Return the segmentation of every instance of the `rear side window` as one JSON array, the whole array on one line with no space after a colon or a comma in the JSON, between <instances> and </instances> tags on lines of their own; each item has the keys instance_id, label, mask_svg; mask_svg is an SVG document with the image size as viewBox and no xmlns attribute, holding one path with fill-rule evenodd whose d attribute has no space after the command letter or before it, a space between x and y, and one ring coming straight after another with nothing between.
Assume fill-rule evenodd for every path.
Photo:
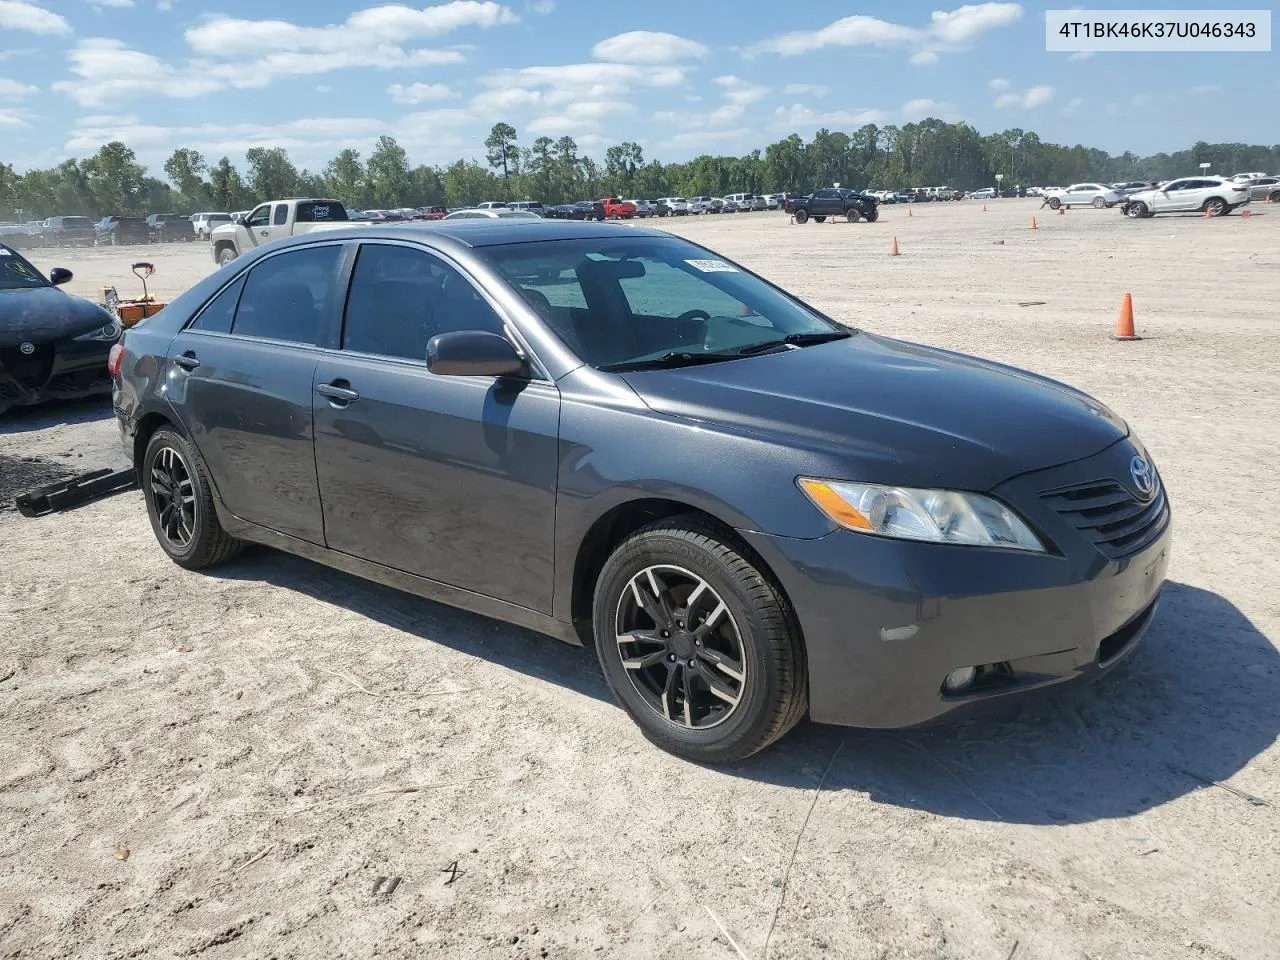
<instances>
[{"instance_id":1,"label":"rear side window","mask_svg":"<svg viewBox=\"0 0 1280 960\"><path fill-rule=\"evenodd\" d=\"M438 333L475 329L502 335L503 322L465 277L446 262L420 249L386 244L364 244L359 252L348 296L342 342L342 349L425 362L427 342Z\"/></svg>"},{"instance_id":2,"label":"rear side window","mask_svg":"<svg viewBox=\"0 0 1280 960\"><path fill-rule=\"evenodd\" d=\"M284 203L275 205L273 220L273 225L278 226L286 224L288 217L288 205Z\"/></svg>"},{"instance_id":3,"label":"rear side window","mask_svg":"<svg viewBox=\"0 0 1280 960\"><path fill-rule=\"evenodd\" d=\"M222 333L230 333L239 298L245 284L245 278L241 277L213 298L200 313L191 325L191 329Z\"/></svg>"},{"instance_id":4,"label":"rear side window","mask_svg":"<svg viewBox=\"0 0 1280 960\"><path fill-rule=\"evenodd\" d=\"M341 246L331 244L286 252L265 260L249 272L236 312L232 332L238 335L274 339L303 344L318 344L331 314Z\"/></svg>"}]
</instances>

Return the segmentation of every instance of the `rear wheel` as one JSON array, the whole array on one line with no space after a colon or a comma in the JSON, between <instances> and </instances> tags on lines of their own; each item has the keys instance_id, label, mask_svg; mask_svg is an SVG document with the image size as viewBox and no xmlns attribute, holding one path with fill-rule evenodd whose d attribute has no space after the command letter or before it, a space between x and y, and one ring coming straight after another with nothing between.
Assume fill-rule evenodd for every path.
<instances>
[{"instance_id":1,"label":"rear wheel","mask_svg":"<svg viewBox=\"0 0 1280 960\"><path fill-rule=\"evenodd\" d=\"M750 756L780 738L801 718L807 705L807 676L800 639L787 603L770 580L700 517L690 516L661 520L636 532L614 551L597 579L593 619L597 650L609 687L648 739L662 749L695 761L727 764Z\"/></svg>"},{"instance_id":2,"label":"rear wheel","mask_svg":"<svg viewBox=\"0 0 1280 960\"><path fill-rule=\"evenodd\" d=\"M878 219L878 208L874 207L864 213L864 219L868 222L876 222Z\"/></svg>"},{"instance_id":3,"label":"rear wheel","mask_svg":"<svg viewBox=\"0 0 1280 960\"><path fill-rule=\"evenodd\" d=\"M856 208L850 208L845 211L846 221L850 223L857 223L861 218L861 212Z\"/></svg>"},{"instance_id":4,"label":"rear wheel","mask_svg":"<svg viewBox=\"0 0 1280 960\"><path fill-rule=\"evenodd\" d=\"M1218 217L1226 214L1228 209L1226 203L1220 198L1213 197L1207 200L1203 205L1203 209L1206 214L1211 217Z\"/></svg>"},{"instance_id":5,"label":"rear wheel","mask_svg":"<svg viewBox=\"0 0 1280 960\"><path fill-rule=\"evenodd\" d=\"M1093 199L1092 206L1096 209L1104 209L1107 205L1105 199L1100 196Z\"/></svg>"},{"instance_id":6,"label":"rear wheel","mask_svg":"<svg viewBox=\"0 0 1280 960\"><path fill-rule=\"evenodd\" d=\"M826 216L821 215L819 216L814 216L813 218L815 222L822 223L826 221Z\"/></svg>"},{"instance_id":7,"label":"rear wheel","mask_svg":"<svg viewBox=\"0 0 1280 960\"><path fill-rule=\"evenodd\" d=\"M795 211L794 215L796 223L803 224L807 222L809 218L808 211L802 208Z\"/></svg>"},{"instance_id":8,"label":"rear wheel","mask_svg":"<svg viewBox=\"0 0 1280 960\"><path fill-rule=\"evenodd\" d=\"M1268 199L1272 204L1280 203L1280 191L1275 191L1269 195Z\"/></svg>"},{"instance_id":9,"label":"rear wheel","mask_svg":"<svg viewBox=\"0 0 1280 960\"><path fill-rule=\"evenodd\" d=\"M159 544L174 562L185 568L195 570L226 562L241 552L244 543L228 535L220 524L214 508L212 488L204 465L193 445L177 431L167 427L157 430L149 442L141 466L140 477L150 520Z\"/></svg>"},{"instance_id":10,"label":"rear wheel","mask_svg":"<svg viewBox=\"0 0 1280 960\"><path fill-rule=\"evenodd\" d=\"M1055 210L1059 209L1062 205L1061 200L1057 197L1048 199L1048 205L1051 209Z\"/></svg>"}]
</instances>

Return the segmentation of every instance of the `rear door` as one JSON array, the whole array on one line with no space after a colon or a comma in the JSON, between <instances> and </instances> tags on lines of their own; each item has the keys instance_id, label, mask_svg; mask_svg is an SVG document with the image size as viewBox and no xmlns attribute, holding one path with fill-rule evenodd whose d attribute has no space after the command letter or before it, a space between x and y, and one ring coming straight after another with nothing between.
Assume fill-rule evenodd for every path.
<instances>
[{"instance_id":1,"label":"rear door","mask_svg":"<svg viewBox=\"0 0 1280 960\"><path fill-rule=\"evenodd\" d=\"M271 223L268 232L270 242L292 236L291 204L287 202L277 202L272 205Z\"/></svg>"},{"instance_id":2,"label":"rear door","mask_svg":"<svg viewBox=\"0 0 1280 960\"><path fill-rule=\"evenodd\" d=\"M237 517L312 543L323 544L323 527L315 465L312 408L313 373L322 353L320 345L331 341L338 305L339 275L345 248L338 243L291 249L262 260L223 289L174 340L169 351L173 403L207 465L217 491L227 509Z\"/></svg>"},{"instance_id":3,"label":"rear door","mask_svg":"<svg viewBox=\"0 0 1280 960\"><path fill-rule=\"evenodd\" d=\"M418 246L391 241L361 243L348 294L340 349L327 351L314 372L315 457L328 547L439 582L550 613L560 393L551 381L437 376L426 370L426 342L436 333L477 329L508 336L501 317L457 266Z\"/></svg>"}]
</instances>

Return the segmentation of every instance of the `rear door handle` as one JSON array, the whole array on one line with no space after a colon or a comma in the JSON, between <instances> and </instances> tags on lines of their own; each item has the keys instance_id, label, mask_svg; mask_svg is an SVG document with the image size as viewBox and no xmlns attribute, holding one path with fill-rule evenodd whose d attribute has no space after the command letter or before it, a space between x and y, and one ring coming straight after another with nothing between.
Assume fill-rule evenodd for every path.
<instances>
[{"instance_id":1,"label":"rear door handle","mask_svg":"<svg viewBox=\"0 0 1280 960\"><path fill-rule=\"evenodd\" d=\"M322 384L316 385L316 392L337 403L344 404L357 400L361 397L358 392L345 386L340 386L347 381L337 381L333 383Z\"/></svg>"},{"instance_id":2,"label":"rear door handle","mask_svg":"<svg viewBox=\"0 0 1280 960\"><path fill-rule=\"evenodd\" d=\"M192 371L200 366L200 362L193 352L188 351L183 354L174 358L174 363L188 371Z\"/></svg>"}]
</instances>

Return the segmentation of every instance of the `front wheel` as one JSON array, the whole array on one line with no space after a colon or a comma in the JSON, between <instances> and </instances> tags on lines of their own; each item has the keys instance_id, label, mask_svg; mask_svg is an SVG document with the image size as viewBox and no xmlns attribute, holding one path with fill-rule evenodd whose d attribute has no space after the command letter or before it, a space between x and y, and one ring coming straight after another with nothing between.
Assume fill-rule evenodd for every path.
<instances>
[{"instance_id":1,"label":"front wheel","mask_svg":"<svg viewBox=\"0 0 1280 960\"><path fill-rule=\"evenodd\" d=\"M822 223L826 221L826 216L816 216L812 218L818 223Z\"/></svg>"},{"instance_id":2,"label":"front wheel","mask_svg":"<svg viewBox=\"0 0 1280 960\"><path fill-rule=\"evenodd\" d=\"M596 646L605 676L616 697L649 740L668 752L699 762L731 763L756 753L781 737L802 717L807 705L807 672L794 618L776 586L716 529L697 515L660 520L634 533L612 553L596 582L593 617Z\"/></svg>"},{"instance_id":3,"label":"front wheel","mask_svg":"<svg viewBox=\"0 0 1280 960\"><path fill-rule=\"evenodd\" d=\"M1271 193L1267 199L1271 203L1276 204L1280 204L1280 190L1275 192Z\"/></svg>"},{"instance_id":4,"label":"front wheel","mask_svg":"<svg viewBox=\"0 0 1280 960\"><path fill-rule=\"evenodd\" d=\"M802 208L795 211L794 217L797 224L803 224L807 222L809 218L808 211Z\"/></svg>"},{"instance_id":5,"label":"front wheel","mask_svg":"<svg viewBox=\"0 0 1280 960\"><path fill-rule=\"evenodd\" d=\"M224 266L236 259L236 252L231 246L225 246L220 249L217 256L217 262L220 266Z\"/></svg>"},{"instance_id":6,"label":"front wheel","mask_svg":"<svg viewBox=\"0 0 1280 960\"><path fill-rule=\"evenodd\" d=\"M869 223L876 222L878 219L878 208L872 208L863 214L864 219Z\"/></svg>"},{"instance_id":7,"label":"front wheel","mask_svg":"<svg viewBox=\"0 0 1280 960\"><path fill-rule=\"evenodd\" d=\"M228 535L221 525L214 509L212 489L205 467L195 447L181 434L169 427L158 429L148 443L141 466L140 477L149 516L157 541L173 561L186 569L197 570L226 562L241 552L244 543Z\"/></svg>"},{"instance_id":8,"label":"front wheel","mask_svg":"<svg viewBox=\"0 0 1280 960\"><path fill-rule=\"evenodd\" d=\"M851 208L846 211L845 215L847 223L857 223L861 218L861 212L856 208Z\"/></svg>"},{"instance_id":9,"label":"front wheel","mask_svg":"<svg viewBox=\"0 0 1280 960\"><path fill-rule=\"evenodd\" d=\"M1134 201L1129 203L1125 206L1123 211L1125 216L1131 219L1145 218L1149 215L1147 205L1140 201Z\"/></svg>"},{"instance_id":10,"label":"front wheel","mask_svg":"<svg viewBox=\"0 0 1280 960\"><path fill-rule=\"evenodd\" d=\"M1060 199L1056 198L1050 198L1048 201L1048 206L1055 211L1062 206Z\"/></svg>"},{"instance_id":11,"label":"front wheel","mask_svg":"<svg viewBox=\"0 0 1280 960\"><path fill-rule=\"evenodd\" d=\"M1099 196L1094 198L1091 205L1096 209L1104 209L1107 205L1105 199Z\"/></svg>"}]
</instances>

